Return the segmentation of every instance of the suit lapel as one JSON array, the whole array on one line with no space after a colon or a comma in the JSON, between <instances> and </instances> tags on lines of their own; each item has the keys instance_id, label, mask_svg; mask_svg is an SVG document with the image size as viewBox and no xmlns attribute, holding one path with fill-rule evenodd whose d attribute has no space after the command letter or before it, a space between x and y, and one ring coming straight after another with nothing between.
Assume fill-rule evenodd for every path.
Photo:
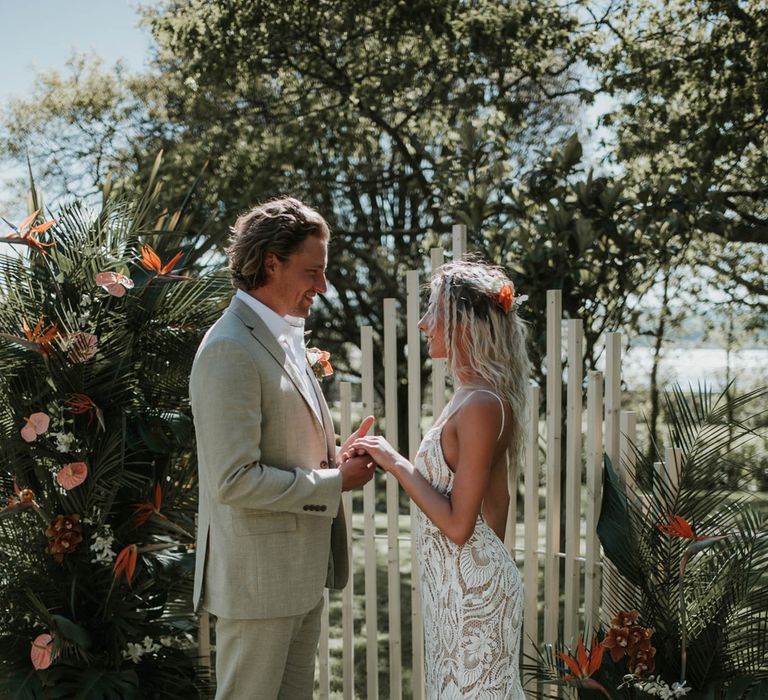
<instances>
[{"instance_id":1,"label":"suit lapel","mask_svg":"<svg viewBox=\"0 0 768 700\"><path fill-rule=\"evenodd\" d=\"M335 461L336 449L335 433L332 419L325 399L320 386L313 372L310 371L309 374L312 385L318 399L318 402L321 409L323 424L328 448L329 462L331 465Z\"/></svg>"},{"instance_id":2,"label":"suit lapel","mask_svg":"<svg viewBox=\"0 0 768 700\"><path fill-rule=\"evenodd\" d=\"M318 416L312 400L307 390L306 385L302 380L297 369L275 337L260 317L246 304L235 297L231 302L228 310L237 316L249 329L253 338L265 348L291 380L297 390L307 404L311 414L323 430L328 438L325 417ZM326 403L321 400L321 411Z\"/></svg>"}]
</instances>

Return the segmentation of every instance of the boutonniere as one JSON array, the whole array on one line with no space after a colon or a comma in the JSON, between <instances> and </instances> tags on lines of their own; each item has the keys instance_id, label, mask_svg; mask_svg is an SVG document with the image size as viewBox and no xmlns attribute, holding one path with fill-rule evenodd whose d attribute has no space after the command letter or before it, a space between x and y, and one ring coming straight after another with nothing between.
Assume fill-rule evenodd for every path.
<instances>
[{"instance_id":1,"label":"boutonniere","mask_svg":"<svg viewBox=\"0 0 768 700\"><path fill-rule=\"evenodd\" d=\"M307 360L316 378L320 380L333 374L334 371L329 360L330 356L330 352L321 350L315 347L306 349Z\"/></svg>"}]
</instances>

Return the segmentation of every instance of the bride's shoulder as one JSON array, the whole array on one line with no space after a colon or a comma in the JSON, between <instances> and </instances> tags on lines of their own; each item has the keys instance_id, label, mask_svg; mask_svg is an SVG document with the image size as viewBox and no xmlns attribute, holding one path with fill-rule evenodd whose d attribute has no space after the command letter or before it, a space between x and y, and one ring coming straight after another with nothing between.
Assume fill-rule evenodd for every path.
<instances>
[{"instance_id":1,"label":"bride's shoulder","mask_svg":"<svg viewBox=\"0 0 768 700\"><path fill-rule=\"evenodd\" d=\"M465 399L457 410L457 425L463 425L470 424L474 427L481 426L486 426L490 429L495 428L497 432L503 420L503 414L508 410L503 401L496 393L489 390L473 390Z\"/></svg>"}]
</instances>

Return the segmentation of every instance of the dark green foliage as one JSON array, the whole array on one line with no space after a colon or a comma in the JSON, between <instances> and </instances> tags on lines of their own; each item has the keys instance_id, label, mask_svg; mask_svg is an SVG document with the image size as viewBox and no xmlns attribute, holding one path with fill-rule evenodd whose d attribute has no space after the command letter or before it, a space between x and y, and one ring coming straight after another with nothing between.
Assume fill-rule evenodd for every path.
<instances>
[{"instance_id":1,"label":"dark green foliage","mask_svg":"<svg viewBox=\"0 0 768 700\"><path fill-rule=\"evenodd\" d=\"M180 280L164 279L138 265L140 245L151 244L165 263L175 252L183 229L174 222L159 232L148 220L155 206L154 172L144 196L130 198L107 193L99 212L77 201L62 208L48 234L55 243L46 256L34 249L19 257L9 249L0 251L0 363L4 370L0 379L0 492L14 504L14 486L33 491L37 507L8 507L0 516L0 548L5 556L0 585L0 695L13 691L13 697L119 698L199 696L206 686L197 669L194 614L190 611L196 500L196 466L187 384L194 351L205 329L214 321L230 286L222 276ZM79 514L83 540L57 562L49 551L48 523L57 515ZM35 671L30 660L31 641L43 631L54 634L54 664L46 670ZM136 285L120 299L95 285L97 272L114 271L129 275ZM40 318L58 327L58 335L46 348L26 341L21 325L24 319L32 329ZM66 491L54 479L59 469L72 462L85 462L89 473L82 484ZM124 574L114 575L115 555L130 544L138 546L138 561L130 586ZM20 437L26 416L42 411L51 417L50 428L30 443ZM73 343L78 334L92 334L98 339L93 356L79 356ZM87 395L95 408L73 413L72 395ZM150 518L137 522L137 504L148 504ZM110 552L92 550L92 545L114 537ZM131 644L144 648L132 662ZM163 501L156 502L156 485Z\"/></svg>"}]
</instances>

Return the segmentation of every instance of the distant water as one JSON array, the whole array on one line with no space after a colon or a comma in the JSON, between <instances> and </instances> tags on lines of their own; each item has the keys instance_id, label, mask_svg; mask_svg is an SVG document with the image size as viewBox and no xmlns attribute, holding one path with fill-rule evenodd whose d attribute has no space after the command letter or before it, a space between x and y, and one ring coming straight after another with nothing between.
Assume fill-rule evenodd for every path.
<instances>
[{"instance_id":1,"label":"distant water","mask_svg":"<svg viewBox=\"0 0 768 700\"><path fill-rule=\"evenodd\" d=\"M722 390L726 382L726 350L711 348L694 348L668 347L663 352L659 370L658 380L661 386L677 383L686 389L689 383L695 387L698 383L707 384L714 390ZM736 378L736 391L744 391L760 386L768 386L768 348L738 350L731 353L731 379ZM652 348L637 346L622 354L622 378L629 390L641 390L649 387L653 355ZM604 369L604 359L597 369Z\"/></svg>"}]
</instances>

